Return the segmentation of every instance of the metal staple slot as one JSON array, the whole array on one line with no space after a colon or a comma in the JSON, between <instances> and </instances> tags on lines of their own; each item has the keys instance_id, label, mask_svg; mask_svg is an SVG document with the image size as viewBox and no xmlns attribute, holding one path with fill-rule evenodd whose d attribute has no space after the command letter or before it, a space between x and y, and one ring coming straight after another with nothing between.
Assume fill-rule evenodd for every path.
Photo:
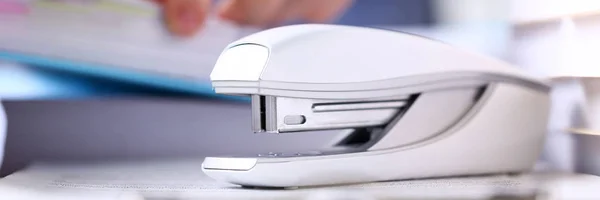
<instances>
[{"instance_id":1,"label":"metal staple slot","mask_svg":"<svg viewBox=\"0 0 600 200\"><path fill-rule=\"evenodd\" d=\"M278 131L277 118L276 101L276 97L271 96L267 96L265 97L264 98L265 119L266 121L265 126L266 132L273 133L279 132Z\"/></svg>"},{"instance_id":2,"label":"metal staple slot","mask_svg":"<svg viewBox=\"0 0 600 200\"><path fill-rule=\"evenodd\" d=\"M362 110L380 109L399 108L404 106L408 103L405 101L374 101L370 102L354 102L332 103L315 103L312 108L313 112L326 112L339 111Z\"/></svg>"},{"instance_id":3,"label":"metal staple slot","mask_svg":"<svg viewBox=\"0 0 600 200\"><path fill-rule=\"evenodd\" d=\"M262 111L262 107L261 102L262 104L261 96L257 95L252 95L251 98L251 102L252 122L252 129L254 133L263 132L264 130L264 126L263 119L264 119Z\"/></svg>"},{"instance_id":4,"label":"metal staple slot","mask_svg":"<svg viewBox=\"0 0 600 200\"><path fill-rule=\"evenodd\" d=\"M260 114L260 127L261 132L266 131L266 119L265 102L265 98L264 96L260 96L259 108Z\"/></svg>"}]
</instances>

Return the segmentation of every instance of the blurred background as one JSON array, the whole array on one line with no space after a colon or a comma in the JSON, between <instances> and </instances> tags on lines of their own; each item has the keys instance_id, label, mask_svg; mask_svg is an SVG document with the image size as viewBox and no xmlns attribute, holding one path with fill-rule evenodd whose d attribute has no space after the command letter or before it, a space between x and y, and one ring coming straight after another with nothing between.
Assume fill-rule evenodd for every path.
<instances>
[{"instance_id":1,"label":"blurred background","mask_svg":"<svg viewBox=\"0 0 600 200\"><path fill-rule=\"evenodd\" d=\"M228 43L263 29L257 26L241 25L222 19L210 9L202 30L186 38L174 37L168 28L169 24L165 8L169 8L169 1L127 0L0 0L0 96L8 117L8 129L4 149L4 161L0 171L2 175L9 174L33 161L108 160L193 157L244 152L261 152L273 150L310 149L326 146L337 134L328 132L274 135L253 134L250 129L250 108L247 100L216 95L212 91L208 77L219 53ZM600 72L594 52L598 45L600 2L590 0L354 0L338 15L326 23L387 28L417 34L506 61L544 78L549 78ZM553 108L546 151L540 161L544 166L569 171L582 170L577 167L575 139L563 129L576 122L577 107L581 94L576 81L562 80L554 82ZM278 25L304 22L291 20ZM319 1L312 1L313 6L319 7ZM169 0L183 2L188 0Z\"/></svg>"}]
</instances>

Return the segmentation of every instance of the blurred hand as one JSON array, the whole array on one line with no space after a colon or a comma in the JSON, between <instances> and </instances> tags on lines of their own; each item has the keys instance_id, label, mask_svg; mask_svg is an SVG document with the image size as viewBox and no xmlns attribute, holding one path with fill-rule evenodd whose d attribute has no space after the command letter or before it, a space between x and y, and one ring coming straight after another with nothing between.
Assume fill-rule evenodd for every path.
<instances>
[{"instance_id":1,"label":"blurred hand","mask_svg":"<svg viewBox=\"0 0 600 200\"><path fill-rule=\"evenodd\" d=\"M240 25L248 25L262 27L267 27L276 26L288 20L301 20L313 23L325 23L341 14L351 4L352 0L221 0L220 5L216 6L216 12L220 18L234 23ZM170 32L179 36L188 37L193 35L202 29L208 14L213 6L210 0L153 0L163 8L164 18L166 25Z\"/></svg>"}]
</instances>

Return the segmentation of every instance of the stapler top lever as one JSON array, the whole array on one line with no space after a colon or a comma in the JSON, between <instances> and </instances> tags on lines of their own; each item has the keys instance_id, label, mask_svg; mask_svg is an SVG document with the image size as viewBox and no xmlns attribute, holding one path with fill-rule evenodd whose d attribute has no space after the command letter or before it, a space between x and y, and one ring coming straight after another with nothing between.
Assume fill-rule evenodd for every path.
<instances>
[{"instance_id":1,"label":"stapler top lever","mask_svg":"<svg viewBox=\"0 0 600 200\"><path fill-rule=\"evenodd\" d=\"M282 187L293 187L463 175L520 172L531 168L541 150L547 121L549 106L548 84L500 61L458 49L446 44L418 36L386 30L346 26L309 24L280 27L260 32L241 39L227 46L216 63L211 76L216 93L251 96L253 132L280 133L322 130L354 130L345 138L335 143L343 150L250 157L208 157L202 166L205 173L216 179L247 186Z\"/></svg>"}]
</instances>

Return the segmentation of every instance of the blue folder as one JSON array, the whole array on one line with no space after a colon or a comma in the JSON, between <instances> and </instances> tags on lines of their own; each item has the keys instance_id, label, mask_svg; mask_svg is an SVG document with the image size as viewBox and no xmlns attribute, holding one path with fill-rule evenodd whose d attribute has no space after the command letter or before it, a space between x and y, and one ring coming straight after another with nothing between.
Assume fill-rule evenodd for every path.
<instances>
[{"instance_id":1,"label":"blue folder","mask_svg":"<svg viewBox=\"0 0 600 200\"><path fill-rule=\"evenodd\" d=\"M237 101L246 101L246 98L225 95L215 94L209 81L195 81L139 72L131 69L105 66L59 59L19 53L0 51L0 60L9 61L29 69L25 71L21 69L0 70L0 87L17 87L21 89L12 88L4 89L0 88L0 97L7 99L37 99L76 98L133 95L177 95L195 96ZM14 91L9 93L1 91ZM12 81L9 79L17 79Z\"/></svg>"}]
</instances>

